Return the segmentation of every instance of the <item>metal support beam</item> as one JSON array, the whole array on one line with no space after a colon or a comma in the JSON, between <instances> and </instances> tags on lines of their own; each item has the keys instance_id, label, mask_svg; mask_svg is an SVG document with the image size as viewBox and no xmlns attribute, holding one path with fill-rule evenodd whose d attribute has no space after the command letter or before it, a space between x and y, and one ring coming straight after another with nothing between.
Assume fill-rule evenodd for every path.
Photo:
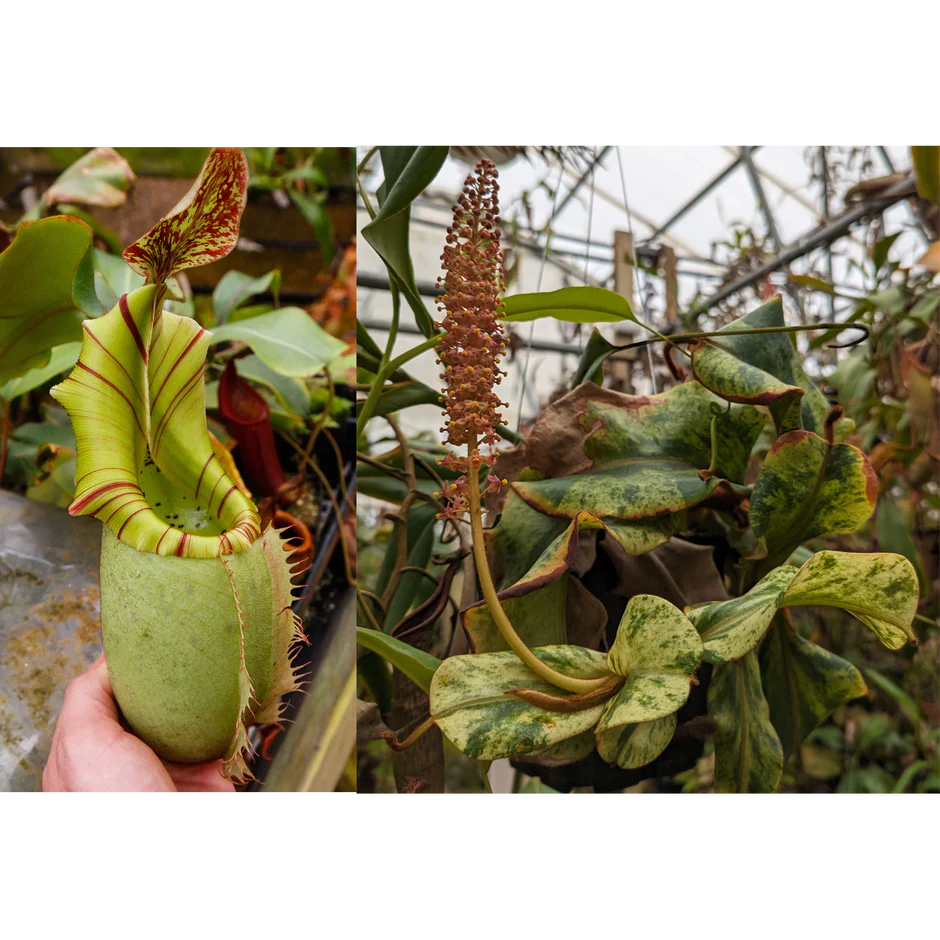
<instances>
[{"instance_id":1,"label":"metal support beam","mask_svg":"<svg viewBox=\"0 0 940 940\"><path fill-rule=\"evenodd\" d=\"M822 177L822 200L824 221L828 223L831 217L829 198L829 180L827 146L819 147ZM834 277L833 266L833 257L830 243L827 247L827 271L828 283L833 286ZM834 320L835 312L835 298L834 294L828 294L828 299L830 318Z\"/></svg>"},{"instance_id":2,"label":"metal support beam","mask_svg":"<svg viewBox=\"0 0 940 940\"><path fill-rule=\"evenodd\" d=\"M573 183L568 192L557 207L554 213L554 217L558 217L575 196L582 185L590 178L591 174L599 164L601 160L611 148L604 145L579 178Z\"/></svg>"},{"instance_id":3,"label":"metal support beam","mask_svg":"<svg viewBox=\"0 0 940 940\"><path fill-rule=\"evenodd\" d=\"M697 205L719 185L734 172L742 161L740 154L730 164L676 211L671 217L644 240L645 243L652 242L667 232L667 230L682 218ZM751 147L752 152L760 147Z\"/></svg>"},{"instance_id":4,"label":"metal support beam","mask_svg":"<svg viewBox=\"0 0 940 940\"><path fill-rule=\"evenodd\" d=\"M533 339L530 345L533 350L557 353L569 355L578 355L580 350L568 343L556 342ZM389 323L374 319L359 317L359 323L370 331L388 332ZM409 323L400 323L398 329L400 333L419 335L424 336L416 325Z\"/></svg>"},{"instance_id":5,"label":"metal support beam","mask_svg":"<svg viewBox=\"0 0 940 940\"><path fill-rule=\"evenodd\" d=\"M780 252L783 248L776 222L764 191L759 174L752 159L749 147L741 147L739 152L741 159L745 166L750 182L770 236L774 246L775 251Z\"/></svg>"},{"instance_id":6,"label":"metal support beam","mask_svg":"<svg viewBox=\"0 0 940 940\"><path fill-rule=\"evenodd\" d=\"M693 313L705 312L741 290L757 282L767 275L784 267L818 247L828 245L849 231L853 225L870 215L879 213L910 196L913 191L913 179L909 177L886 190L883 196L863 203L844 213L827 224L818 227L800 238L793 246L738 280L720 290L693 309Z\"/></svg>"}]
</instances>

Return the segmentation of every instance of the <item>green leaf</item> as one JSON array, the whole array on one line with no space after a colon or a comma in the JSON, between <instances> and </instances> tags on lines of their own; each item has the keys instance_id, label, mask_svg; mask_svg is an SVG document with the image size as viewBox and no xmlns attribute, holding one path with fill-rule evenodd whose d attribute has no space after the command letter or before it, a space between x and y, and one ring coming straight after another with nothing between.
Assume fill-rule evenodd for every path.
<instances>
[{"instance_id":1,"label":"green leaf","mask_svg":"<svg viewBox=\"0 0 940 940\"><path fill-rule=\"evenodd\" d=\"M206 160L199 175L186 195L153 228L124 251L124 258L133 269L153 283L161 283L174 274L186 269L211 263L227 256L234 248L237 242L241 217L247 200L248 166L243 152L237 148L213 148Z\"/></svg>"},{"instance_id":2,"label":"green leaf","mask_svg":"<svg viewBox=\"0 0 940 940\"><path fill-rule=\"evenodd\" d=\"M378 707L380 714L387 715L391 709L394 690L392 674L387 662L376 653L369 651L357 660L356 670L357 680L365 685Z\"/></svg>"},{"instance_id":3,"label":"green leaf","mask_svg":"<svg viewBox=\"0 0 940 940\"><path fill-rule=\"evenodd\" d=\"M510 693L517 689L528 689L558 697L568 697L566 693L534 674L511 651L449 657L435 673L430 690L431 713L442 732L463 754L479 760L493 760L544 751L592 729L604 710L605 703L572 712L553 711L533 705ZM554 669L572 677L596 679L607 674L604 654L574 646L551 646L533 649L535 655Z\"/></svg>"},{"instance_id":4,"label":"green leaf","mask_svg":"<svg viewBox=\"0 0 940 940\"><path fill-rule=\"evenodd\" d=\"M363 324L357 319L356 327L357 339L357 345L360 355L364 353L373 358L375 367L370 370L376 372L380 360L383 354L382 351L372 338Z\"/></svg>"},{"instance_id":5,"label":"green leaf","mask_svg":"<svg viewBox=\"0 0 940 940\"><path fill-rule=\"evenodd\" d=\"M221 279L213 292L213 307L216 325L224 324L235 309L241 306L253 296L268 292L272 293L277 304L280 288L281 278L280 269L275 269L256 279L239 271L229 271Z\"/></svg>"},{"instance_id":6,"label":"green leaf","mask_svg":"<svg viewBox=\"0 0 940 940\"><path fill-rule=\"evenodd\" d=\"M715 785L717 792L766 793L775 791L781 777L783 765L783 748L770 718L769 706L762 688L757 653L752 651L739 660L714 667L708 690L708 713L716 724L714 739L715 755Z\"/></svg>"},{"instance_id":7,"label":"green leaf","mask_svg":"<svg viewBox=\"0 0 940 940\"><path fill-rule=\"evenodd\" d=\"M153 327L152 310L156 288L150 284L121 299L111 312L87 324L79 361L69 377L50 391L70 414L78 449L75 499L70 508L71 515L94 515L107 525L118 539L140 552L205 559L236 553L249 547L260 534L260 519L254 506L232 482L216 456L207 429L204 402L204 365L210 335L193 320L164 312Z\"/></svg>"},{"instance_id":8,"label":"green leaf","mask_svg":"<svg viewBox=\"0 0 940 940\"><path fill-rule=\"evenodd\" d=\"M433 656L387 634L357 626L356 633L357 643L381 656L415 683L426 692L430 692L433 676L441 665L441 661Z\"/></svg>"},{"instance_id":9,"label":"green leaf","mask_svg":"<svg viewBox=\"0 0 940 940\"><path fill-rule=\"evenodd\" d=\"M815 277L804 275L788 275L787 280L788 283L795 284L806 289L813 291L823 292L831 295L835 295L836 291L831 285Z\"/></svg>"},{"instance_id":10,"label":"green leaf","mask_svg":"<svg viewBox=\"0 0 940 940\"><path fill-rule=\"evenodd\" d=\"M585 381L590 381L600 386L604 381L603 362L617 347L612 344L595 327L586 345L570 387L574 389Z\"/></svg>"},{"instance_id":11,"label":"green leaf","mask_svg":"<svg viewBox=\"0 0 940 940\"><path fill-rule=\"evenodd\" d=\"M380 210L372 221L363 228L361 234L386 264L390 274L398 284L415 315L417 324L427 338L435 333L433 322L417 290L409 244L410 205L434 179L446 160L449 147L381 147L380 151L386 178L379 192Z\"/></svg>"},{"instance_id":12,"label":"green leaf","mask_svg":"<svg viewBox=\"0 0 940 940\"><path fill-rule=\"evenodd\" d=\"M793 431L779 437L767 455L755 483L750 506L750 520L756 536L775 558L786 558L799 545L812 538L840 533L852 533L868 519L874 509L878 490L877 479L865 455L855 447L844 443L830 447L824 439L807 431Z\"/></svg>"},{"instance_id":13,"label":"green leaf","mask_svg":"<svg viewBox=\"0 0 940 940\"><path fill-rule=\"evenodd\" d=\"M901 555L881 553L854 553L822 551L812 556L803 566L787 588L781 601L781 606L830 606L844 609L868 626L886 647L898 650L906 641L917 642L912 626L919 599L917 575L911 563Z\"/></svg>"},{"instance_id":14,"label":"green leaf","mask_svg":"<svg viewBox=\"0 0 940 940\"><path fill-rule=\"evenodd\" d=\"M697 630L703 642L705 660L712 663L724 663L739 659L757 646L777 612L779 602L786 588L798 572L796 568L783 566L773 570L744 595L724 601L698 605L687 610L686 614Z\"/></svg>"},{"instance_id":15,"label":"green leaf","mask_svg":"<svg viewBox=\"0 0 940 940\"><path fill-rule=\"evenodd\" d=\"M228 323L214 329L212 333L211 344L227 341L241 341L247 343L269 368L283 376L305 377L317 374L329 363L344 353L345 343L327 333L302 308L286 307L247 320Z\"/></svg>"},{"instance_id":16,"label":"green leaf","mask_svg":"<svg viewBox=\"0 0 940 940\"><path fill-rule=\"evenodd\" d=\"M843 775L837 789L837 793L888 793L893 790L895 783L894 779L889 772L882 767L875 765L854 769Z\"/></svg>"},{"instance_id":17,"label":"green leaf","mask_svg":"<svg viewBox=\"0 0 940 940\"><path fill-rule=\"evenodd\" d=\"M121 256L95 249L94 254L95 282L96 291L102 306L105 310L113 309L122 295L131 293L144 285L146 279L131 268Z\"/></svg>"},{"instance_id":18,"label":"green leaf","mask_svg":"<svg viewBox=\"0 0 940 940\"><path fill-rule=\"evenodd\" d=\"M440 405L441 393L416 380L410 380L386 385L383 389L373 412L373 416L380 416L392 413L421 404Z\"/></svg>"},{"instance_id":19,"label":"green leaf","mask_svg":"<svg viewBox=\"0 0 940 940\"><path fill-rule=\"evenodd\" d=\"M790 334L780 333L734 335L739 330L785 326L782 300L778 297L720 330L717 335L702 341L692 351L692 368L696 379L716 394L728 401L768 406L778 434L801 429L822 433L830 405L803 370L794 340ZM855 426L847 419L841 419L836 426L836 440L843 440Z\"/></svg>"},{"instance_id":20,"label":"green leaf","mask_svg":"<svg viewBox=\"0 0 940 940\"><path fill-rule=\"evenodd\" d=\"M238 371L241 376L264 386L272 392L280 404L290 413L306 419L311 410L310 395L304 382L300 379L284 375L267 366L258 356L252 355L238 359Z\"/></svg>"},{"instance_id":21,"label":"green leaf","mask_svg":"<svg viewBox=\"0 0 940 940\"><path fill-rule=\"evenodd\" d=\"M911 150L918 193L922 198L940 204L940 146L912 146Z\"/></svg>"},{"instance_id":22,"label":"green leaf","mask_svg":"<svg viewBox=\"0 0 940 940\"><path fill-rule=\"evenodd\" d=\"M508 322L519 322L551 317L563 321L580 323L637 321L627 300L618 293L594 286L575 286L558 289L552 292L512 295L505 298L503 318Z\"/></svg>"},{"instance_id":23,"label":"green leaf","mask_svg":"<svg viewBox=\"0 0 940 940\"><path fill-rule=\"evenodd\" d=\"M618 629L617 635L607 657L608 670L627 679L625 684L610 701L597 727L599 735L630 725L652 721L677 712L687 700L692 678L702 659L703 647L697 632L686 616L665 599L651 595L639 594L629 601Z\"/></svg>"},{"instance_id":24,"label":"green leaf","mask_svg":"<svg viewBox=\"0 0 940 940\"><path fill-rule=\"evenodd\" d=\"M889 679L874 669L866 668L865 674L875 687L885 694L895 702L916 731L921 723L925 721L924 715L917 703L911 696Z\"/></svg>"},{"instance_id":25,"label":"green leaf","mask_svg":"<svg viewBox=\"0 0 940 940\"><path fill-rule=\"evenodd\" d=\"M91 150L65 170L45 193L44 198L47 205L72 202L106 208L113 208L123 205L126 200L126 192L136 178L127 162L112 148L102 147Z\"/></svg>"},{"instance_id":26,"label":"green leaf","mask_svg":"<svg viewBox=\"0 0 940 940\"><path fill-rule=\"evenodd\" d=\"M409 510L407 521L407 547L406 566L426 569L429 564L434 544L434 529L436 522L436 513L433 505L423 502ZM401 579L399 586L388 606L386 617L382 628L388 632L398 624L413 607L421 603L421 593L429 583L426 578L415 572L407 572ZM384 591L387 580L386 574L398 566L397 541L394 537L390 539L383 567L383 577L379 588Z\"/></svg>"},{"instance_id":27,"label":"green leaf","mask_svg":"<svg viewBox=\"0 0 940 940\"><path fill-rule=\"evenodd\" d=\"M909 524L899 504L885 493L879 501L875 525L877 535L878 547L881 551L903 555L912 563L917 573L920 589L925 594L929 593L929 585L917 547Z\"/></svg>"},{"instance_id":28,"label":"green leaf","mask_svg":"<svg viewBox=\"0 0 940 940\"><path fill-rule=\"evenodd\" d=\"M886 262L891 248L897 239L904 232L898 231L879 240L872 248L872 261L875 272L878 273Z\"/></svg>"},{"instance_id":29,"label":"green leaf","mask_svg":"<svg viewBox=\"0 0 940 940\"><path fill-rule=\"evenodd\" d=\"M82 345L79 341L54 347L51 351L49 360L46 365L32 370L17 378L12 379L0 387L0 400L11 401L26 393L44 385L51 379L63 372L72 368L77 360Z\"/></svg>"},{"instance_id":30,"label":"green leaf","mask_svg":"<svg viewBox=\"0 0 940 940\"><path fill-rule=\"evenodd\" d=\"M103 243L108 251L119 256L123 249L123 243L118 235L114 230L100 222L95 215L73 203L60 203L57 207L60 214L76 218L88 225L93 231L96 241Z\"/></svg>"},{"instance_id":31,"label":"green leaf","mask_svg":"<svg viewBox=\"0 0 940 940\"><path fill-rule=\"evenodd\" d=\"M324 266L329 266L332 262L335 254L334 235L333 226L324 204L326 193L312 197L293 189L289 189L289 196L308 223L314 230L320 250Z\"/></svg>"},{"instance_id":32,"label":"green leaf","mask_svg":"<svg viewBox=\"0 0 940 940\"><path fill-rule=\"evenodd\" d=\"M91 228L76 219L62 216L21 224L12 243L0 256L0 384L48 363L51 348L82 340L82 321L100 314L101 307L95 294Z\"/></svg>"},{"instance_id":33,"label":"green leaf","mask_svg":"<svg viewBox=\"0 0 940 940\"><path fill-rule=\"evenodd\" d=\"M786 757L796 751L811 732L838 707L864 695L867 690L862 676L852 664L802 637L784 617L780 616L773 625L759 653L762 686L767 699L771 721L779 736Z\"/></svg>"}]
</instances>

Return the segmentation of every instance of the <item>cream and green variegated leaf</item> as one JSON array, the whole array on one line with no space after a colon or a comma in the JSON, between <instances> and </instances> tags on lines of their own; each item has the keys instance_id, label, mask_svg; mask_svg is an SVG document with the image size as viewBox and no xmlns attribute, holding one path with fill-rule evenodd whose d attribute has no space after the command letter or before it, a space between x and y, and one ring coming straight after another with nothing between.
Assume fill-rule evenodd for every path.
<instances>
[{"instance_id":1,"label":"cream and green variegated leaf","mask_svg":"<svg viewBox=\"0 0 940 940\"><path fill-rule=\"evenodd\" d=\"M919 587L916 572L909 560L898 554L884 553L854 553L822 551L813 555L802 567L786 589L779 606L832 606L846 610L871 629L882 643L890 649L898 649L908 641L918 642L912 627L919 600Z\"/></svg>"},{"instance_id":2,"label":"cream and green variegated leaf","mask_svg":"<svg viewBox=\"0 0 940 940\"><path fill-rule=\"evenodd\" d=\"M0 385L48 363L52 348L82 340L82 322L103 312L95 292L92 248L93 232L85 223L69 216L58 216L20 225L13 241L0 255Z\"/></svg>"},{"instance_id":3,"label":"cream and green variegated leaf","mask_svg":"<svg viewBox=\"0 0 940 940\"><path fill-rule=\"evenodd\" d=\"M715 787L718 792L767 793L776 791L783 769L783 751L780 740L770 718L769 706L763 692L757 653L753 650L738 661L714 666L708 690L708 713L715 724L714 742L715 754Z\"/></svg>"},{"instance_id":4,"label":"cream and green variegated leaf","mask_svg":"<svg viewBox=\"0 0 940 940\"><path fill-rule=\"evenodd\" d=\"M744 595L724 601L700 604L686 610L686 615L696 628L703 642L705 660L715 664L728 662L738 659L757 646L777 613L780 600L784 592L797 573L797 568L782 566L773 570Z\"/></svg>"},{"instance_id":5,"label":"cream and green variegated leaf","mask_svg":"<svg viewBox=\"0 0 940 940\"><path fill-rule=\"evenodd\" d=\"M585 509L603 520L632 521L680 513L702 502L726 483L716 477L702 479L697 469L680 460L652 460L644 459L606 466L574 476L560 477L527 483L514 483L513 488L532 508L549 515L572 518Z\"/></svg>"},{"instance_id":6,"label":"cream and green variegated leaf","mask_svg":"<svg viewBox=\"0 0 940 940\"><path fill-rule=\"evenodd\" d=\"M544 514L532 508L514 491L509 490L503 512L497 524L485 533L488 554L493 560L494 571L502 587L509 587L523 578L551 543L571 527L566 519ZM628 555L641 555L650 552L681 530L686 517L684 512L630 522L619 522L609 518L603 521L603 529L608 536L616 540Z\"/></svg>"},{"instance_id":7,"label":"cream and green variegated leaf","mask_svg":"<svg viewBox=\"0 0 940 940\"><path fill-rule=\"evenodd\" d=\"M778 734L786 757L796 751L809 734L838 707L866 694L867 689L861 674L852 664L802 637L783 614L776 618L759 653L762 687L768 703L770 718Z\"/></svg>"},{"instance_id":8,"label":"cream and green variegated leaf","mask_svg":"<svg viewBox=\"0 0 940 940\"><path fill-rule=\"evenodd\" d=\"M834 534L854 532L868 519L874 509L878 490L877 479L865 455L856 447L843 443L831 445L823 438L808 431L797 430L780 436L767 455L755 482L750 504L750 520L755 534L772 559L785 560L798 546L812 538Z\"/></svg>"},{"instance_id":9,"label":"cream and green variegated leaf","mask_svg":"<svg viewBox=\"0 0 940 940\"><path fill-rule=\"evenodd\" d=\"M557 698L571 695L537 676L522 663L513 652L504 652L456 656L446 659L435 673L430 690L431 715L446 738L464 754L479 760L492 760L534 753L543 753L592 730L605 708L605 702L578 710L567 711L536 706L512 693L517 690L527 690ZM572 677L599 678L608 674L604 654L575 646L560 645L533 649L535 655L554 669ZM573 753L581 753L583 739L573 745Z\"/></svg>"},{"instance_id":10,"label":"cream and green variegated leaf","mask_svg":"<svg viewBox=\"0 0 940 940\"><path fill-rule=\"evenodd\" d=\"M713 462L711 427L715 407L721 401L698 383L685 383L653 397L619 395L588 383L548 407L533 430L534 439L550 438L560 423L579 435L570 443L584 454L569 463L585 471L541 480L516 482L512 488L533 508L545 514L570 518L583 509L604 520L627 522L678 513L707 499L719 487L733 486L743 480L751 450L766 419L751 405L733 406L727 415L721 415L716 426L717 453ZM711 467L715 473L703 480L701 472Z\"/></svg>"},{"instance_id":11,"label":"cream and green variegated leaf","mask_svg":"<svg viewBox=\"0 0 940 940\"><path fill-rule=\"evenodd\" d=\"M623 548L627 555L644 555L669 541L671 537L679 533L685 526L687 515L684 511L631 522L621 522L608 518L603 521L605 532Z\"/></svg>"},{"instance_id":12,"label":"cream and green variegated leaf","mask_svg":"<svg viewBox=\"0 0 940 940\"><path fill-rule=\"evenodd\" d=\"M576 424L581 436L586 469L641 459L677 459L701 469L709 467L712 457L711 426L715 406L725 410L727 406L717 397L698 383L686 382L653 396L625 395L587 383L550 405L539 418L534 433L541 426L550 428L561 417L565 424ZM743 482L752 449L766 420L753 406L736 404L717 424L718 450L715 474L734 482Z\"/></svg>"},{"instance_id":13,"label":"cream and green variegated leaf","mask_svg":"<svg viewBox=\"0 0 940 940\"><path fill-rule=\"evenodd\" d=\"M595 749L595 737L593 729L588 729L575 736L561 741L542 751L531 752L526 755L526 760L531 761L545 767L554 767L566 765L582 759L590 755Z\"/></svg>"},{"instance_id":14,"label":"cream and green variegated leaf","mask_svg":"<svg viewBox=\"0 0 940 940\"><path fill-rule=\"evenodd\" d=\"M635 724L613 726L603 731L595 732L596 747L600 757L609 764L618 766L624 769L633 769L647 765L660 756L672 740L677 724L677 715L673 713L662 718Z\"/></svg>"},{"instance_id":15,"label":"cream and green variegated leaf","mask_svg":"<svg viewBox=\"0 0 940 940\"><path fill-rule=\"evenodd\" d=\"M196 558L214 557L245 549L260 535L260 520L255 506L226 474L211 445L204 410L204 364L208 335L195 321L163 312L152 337L151 318L155 287L148 286L122 298L110 313L86 324L80 358L69 378L51 391L71 416L78 448L75 498L69 513L93 515L109 526L118 538L139 551Z\"/></svg>"},{"instance_id":16,"label":"cream and green variegated leaf","mask_svg":"<svg viewBox=\"0 0 940 940\"><path fill-rule=\"evenodd\" d=\"M532 508L515 493L509 489L502 513L496 525L486 530L484 534L488 556L492 559L494 576L498 585L509 586L522 579L550 544L570 527L566 520L543 514Z\"/></svg>"},{"instance_id":17,"label":"cream and green variegated leaf","mask_svg":"<svg viewBox=\"0 0 940 940\"><path fill-rule=\"evenodd\" d=\"M130 267L152 283L161 284L174 274L189 268L211 263L227 256L233 249L237 241L241 217L247 201L248 167L244 153L239 148L214 148L207 157L199 175L188 192L152 229L124 251L124 257Z\"/></svg>"},{"instance_id":18,"label":"cream and green variegated leaf","mask_svg":"<svg viewBox=\"0 0 940 940\"><path fill-rule=\"evenodd\" d=\"M734 335L744 329L785 327L782 300L779 296L718 331L718 335L701 341L693 350L692 365L695 378L703 385L727 401L766 406L771 413L778 435L800 429L822 433L831 406L803 370L793 336L786 332ZM835 439L841 442L852 430L855 424L847 419L840 419L835 426Z\"/></svg>"},{"instance_id":19,"label":"cream and green variegated leaf","mask_svg":"<svg viewBox=\"0 0 940 940\"><path fill-rule=\"evenodd\" d=\"M579 513L566 529L549 543L522 578L499 591L498 595L506 614L518 634L530 648L563 644L567 643L566 601L570 566L578 550L580 533L585 530L597 530L603 527L590 513ZM486 603L480 602L462 611L462 619L473 649L478 653L496 652L508 649L508 645L502 636Z\"/></svg>"},{"instance_id":20,"label":"cream and green variegated leaf","mask_svg":"<svg viewBox=\"0 0 940 940\"><path fill-rule=\"evenodd\" d=\"M614 755L617 762L644 758L643 764L655 759L668 743L665 724L627 733L627 726L652 724L677 712L687 700L694 674L702 659L702 643L693 625L680 610L663 598L640 594L629 601L607 658L608 671L625 678L624 684L610 700L596 729L599 751L603 742L604 753ZM620 766L641 766L622 762Z\"/></svg>"}]
</instances>

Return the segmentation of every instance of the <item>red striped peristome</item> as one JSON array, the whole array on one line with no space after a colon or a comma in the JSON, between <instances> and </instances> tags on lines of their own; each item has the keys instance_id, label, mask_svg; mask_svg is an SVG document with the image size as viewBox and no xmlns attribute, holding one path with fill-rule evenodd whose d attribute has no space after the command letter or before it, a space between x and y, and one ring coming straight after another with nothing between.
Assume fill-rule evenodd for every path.
<instances>
[{"instance_id":1,"label":"red striped peristome","mask_svg":"<svg viewBox=\"0 0 940 940\"><path fill-rule=\"evenodd\" d=\"M454 208L453 224L447 228L446 243L441 259L445 275L437 280L445 291L438 303L444 318L437 326L444 331L437 345L438 361L444 367L440 377L445 382L444 411L447 443L471 448L467 457L448 454L439 464L463 474L441 494L446 502L445 517L469 510L466 474L477 474L482 465L492 466L497 458L492 449L498 439L495 429L502 419L498 409L509 404L500 401L493 390L506 373L498 367L505 348L503 327L497 315L504 286L500 242L497 170L492 162L483 159L465 181L463 191ZM502 482L494 475L488 477L487 493L498 490ZM489 453L480 453L479 443L491 448Z\"/></svg>"},{"instance_id":2,"label":"red striped peristome","mask_svg":"<svg viewBox=\"0 0 940 940\"><path fill-rule=\"evenodd\" d=\"M151 318L155 287L147 286L123 297L111 312L86 324L80 359L70 377L51 391L71 416L77 444L76 493L69 510L72 515L93 515L110 528L119 540L139 551L177 557L212 558L244 551L261 535L261 521L255 505L235 484L216 457L209 439L204 407L204 367L209 334L193 320L162 312L159 330L153 330ZM224 527L221 534L203 535L174 526L156 512L147 499L141 476L149 456L170 487L199 501Z\"/></svg>"}]
</instances>

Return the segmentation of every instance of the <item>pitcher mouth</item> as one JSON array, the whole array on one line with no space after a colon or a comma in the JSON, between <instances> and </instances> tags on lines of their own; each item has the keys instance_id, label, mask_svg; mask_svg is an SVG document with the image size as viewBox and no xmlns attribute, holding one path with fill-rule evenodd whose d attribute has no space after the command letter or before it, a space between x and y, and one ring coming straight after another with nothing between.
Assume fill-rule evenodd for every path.
<instances>
[{"instance_id":1,"label":"pitcher mouth","mask_svg":"<svg viewBox=\"0 0 940 940\"><path fill-rule=\"evenodd\" d=\"M211 335L193 320L154 309L156 293L152 284L123 297L111 312L85 324L81 356L71 376L51 391L71 416L77 443L76 496L68 511L73 515L93 515L109 526L119 540L140 551L182 557L210 558L244 551L261 535L260 517L255 506L226 472L214 451L206 423L204 397L205 358Z\"/></svg>"}]
</instances>

